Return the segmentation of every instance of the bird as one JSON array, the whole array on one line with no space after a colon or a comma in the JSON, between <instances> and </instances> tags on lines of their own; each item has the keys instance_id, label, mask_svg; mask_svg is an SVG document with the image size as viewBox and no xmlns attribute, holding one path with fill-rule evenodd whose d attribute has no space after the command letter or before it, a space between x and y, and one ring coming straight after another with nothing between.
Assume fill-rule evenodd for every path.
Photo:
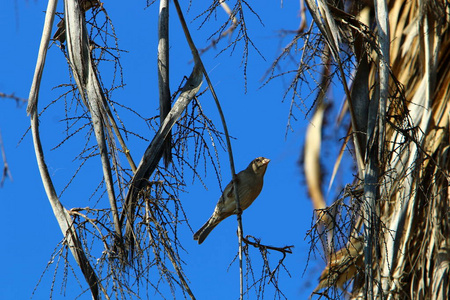
<instances>
[{"instance_id":1,"label":"bird","mask_svg":"<svg viewBox=\"0 0 450 300\"><path fill-rule=\"evenodd\" d=\"M329 259L330 260L320 277L318 286L314 289L313 294L324 288L334 286L342 289L345 283L355 277L357 273L361 268L363 261L363 253L364 241L362 236L351 238L347 245L331 255Z\"/></svg>"},{"instance_id":2,"label":"bird","mask_svg":"<svg viewBox=\"0 0 450 300\"><path fill-rule=\"evenodd\" d=\"M270 159L262 157L257 157L249 164L247 168L238 173L236 177L241 211L246 209L251 205L261 192L263 185L263 179ZM212 215L204 225L194 234L193 238L198 241L198 245L202 243L213 229L222 221L231 215L236 213L236 206L233 180L226 187L218 201L214 211Z\"/></svg>"},{"instance_id":3,"label":"bird","mask_svg":"<svg viewBox=\"0 0 450 300\"><path fill-rule=\"evenodd\" d=\"M61 19L57 25L57 30L55 33L53 37L54 40L58 40L61 44L65 42L66 38L65 27L65 20ZM96 8L103 5L98 1L100 0L78 0L79 5L82 12L85 12L92 8Z\"/></svg>"}]
</instances>

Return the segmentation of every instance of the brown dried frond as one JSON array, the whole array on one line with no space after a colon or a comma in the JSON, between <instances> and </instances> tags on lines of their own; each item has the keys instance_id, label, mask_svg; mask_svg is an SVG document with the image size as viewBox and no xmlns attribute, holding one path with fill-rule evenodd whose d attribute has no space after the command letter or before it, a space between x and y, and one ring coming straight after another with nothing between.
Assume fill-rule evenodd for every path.
<instances>
[{"instance_id":1,"label":"brown dried frond","mask_svg":"<svg viewBox=\"0 0 450 300\"><path fill-rule=\"evenodd\" d=\"M388 2L388 15L390 26L389 47L389 93L385 107L379 107L380 89L380 66L383 59L377 41L378 29L374 7L364 2L354 2L347 6L345 12L326 2L338 30L333 29L334 34L339 34L342 49L351 49L356 60L351 97L347 94L347 101L356 108L355 120L350 131L355 132L364 152L373 149L377 150L365 155L368 159L378 150L381 155L377 158L375 188L375 216L365 217L367 222L378 229L372 232L374 242L373 257L373 264L365 267L372 269L372 277L367 280L373 281L373 295L395 299L416 298L439 299L447 298L450 292L450 283L448 279L450 260L449 194L450 170L449 158L450 138L450 67L450 5L441 1L421 1L393 0ZM321 277L318 289L328 286L340 286L356 273L353 267L343 268L339 259L332 258ZM367 294L367 286L358 284L352 292L352 298ZM332 34L322 31L329 45L334 39ZM362 211L352 211L346 218L355 219L351 214L364 215ZM357 183L366 184L361 178L357 178ZM330 18L326 11L322 18Z\"/></svg>"}]
</instances>

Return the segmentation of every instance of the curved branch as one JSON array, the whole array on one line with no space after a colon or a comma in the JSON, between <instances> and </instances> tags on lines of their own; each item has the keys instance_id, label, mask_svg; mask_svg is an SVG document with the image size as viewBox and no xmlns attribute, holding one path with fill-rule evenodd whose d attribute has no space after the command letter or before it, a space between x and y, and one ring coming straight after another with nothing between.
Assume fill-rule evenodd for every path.
<instances>
[{"instance_id":1,"label":"curved branch","mask_svg":"<svg viewBox=\"0 0 450 300\"><path fill-rule=\"evenodd\" d=\"M201 71L205 77L209 88L215 101L222 123L226 140L229 157L230 167L232 175L232 180L234 187L234 195L236 203L236 211L238 226L239 259L240 273L240 299L243 299L243 260L243 249L242 244L243 236L242 217L241 219L242 210L241 210L237 184L238 183L234 165L234 161L231 144L230 137L223 112L219 101L207 72L203 64L197 49L193 41L186 24L178 0L174 0L175 5L186 37L194 58L195 64L199 66Z\"/></svg>"},{"instance_id":2,"label":"curved branch","mask_svg":"<svg viewBox=\"0 0 450 300\"><path fill-rule=\"evenodd\" d=\"M37 106L39 91L45 60L47 50L50 39L51 29L53 23L57 2L56 0L51 0L48 5L43 32L34 76L29 96L30 101L26 111L30 116L32 134L36 157L42 181L48 198L54 214L58 222L60 228L67 241L68 246L77 263L80 267L83 274L90 287L91 292L93 299L100 299L98 288L100 286L107 299L109 297L99 281L94 269L91 265L84 252L80 239L79 239L73 226L73 221L67 211L60 202L52 182L45 160L40 138L39 129L39 122L37 112Z\"/></svg>"}]
</instances>

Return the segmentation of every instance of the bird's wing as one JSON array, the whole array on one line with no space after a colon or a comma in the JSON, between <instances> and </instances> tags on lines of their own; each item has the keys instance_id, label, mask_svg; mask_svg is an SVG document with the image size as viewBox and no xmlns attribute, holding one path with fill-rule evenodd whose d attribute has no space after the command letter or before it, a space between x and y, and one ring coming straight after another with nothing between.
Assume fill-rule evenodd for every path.
<instances>
[{"instance_id":1,"label":"bird's wing","mask_svg":"<svg viewBox=\"0 0 450 300\"><path fill-rule=\"evenodd\" d=\"M234 185L232 180L226 187L223 193L228 198L234 198Z\"/></svg>"},{"instance_id":2,"label":"bird's wing","mask_svg":"<svg viewBox=\"0 0 450 300\"><path fill-rule=\"evenodd\" d=\"M233 198L234 200L234 183L232 179L229 184L226 187L223 194L224 195L229 198ZM241 171L236 175L235 179L236 179L238 184L241 184L243 176L244 178L248 172L246 172L248 168L246 169ZM238 190L239 191L241 190L241 186Z\"/></svg>"}]
</instances>

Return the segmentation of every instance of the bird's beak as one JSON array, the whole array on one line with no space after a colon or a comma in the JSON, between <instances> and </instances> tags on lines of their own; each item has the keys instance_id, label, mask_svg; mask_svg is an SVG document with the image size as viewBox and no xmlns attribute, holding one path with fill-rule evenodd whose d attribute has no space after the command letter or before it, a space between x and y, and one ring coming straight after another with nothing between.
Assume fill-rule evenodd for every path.
<instances>
[{"instance_id":1,"label":"bird's beak","mask_svg":"<svg viewBox=\"0 0 450 300\"><path fill-rule=\"evenodd\" d=\"M263 161L263 165L267 165L270 161L270 159L265 158Z\"/></svg>"}]
</instances>

